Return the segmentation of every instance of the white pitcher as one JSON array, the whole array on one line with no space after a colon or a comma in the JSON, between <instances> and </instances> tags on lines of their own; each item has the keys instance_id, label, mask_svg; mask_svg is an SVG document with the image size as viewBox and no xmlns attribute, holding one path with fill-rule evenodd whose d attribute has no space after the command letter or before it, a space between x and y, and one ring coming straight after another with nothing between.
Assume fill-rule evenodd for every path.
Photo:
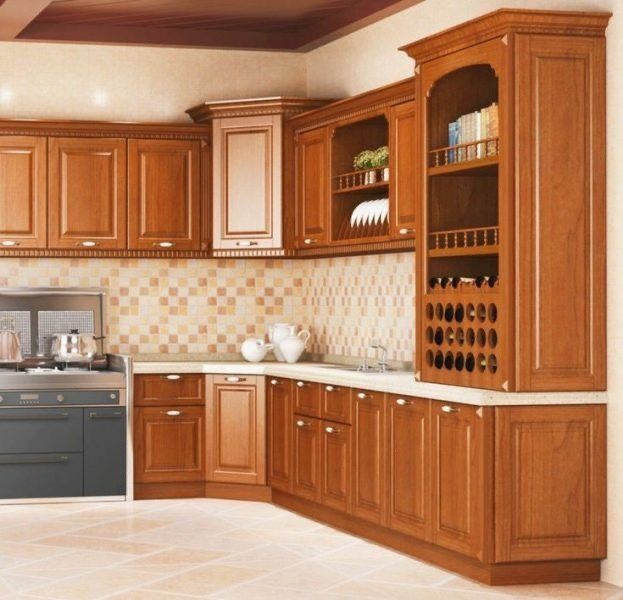
<instances>
[{"instance_id":1,"label":"white pitcher","mask_svg":"<svg viewBox=\"0 0 623 600\"><path fill-rule=\"evenodd\" d=\"M288 363L294 363L298 361L305 350L308 342L311 336L310 332L307 330L302 330L297 334L293 333L282 339L279 344L280 352Z\"/></svg>"},{"instance_id":2,"label":"white pitcher","mask_svg":"<svg viewBox=\"0 0 623 600\"><path fill-rule=\"evenodd\" d=\"M283 362L285 359L280 348L280 342L285 338L291 335L295 335L296 330L296 326L285 323L276 323L273 325L269 325L268 334L269 341L273 344L273 351L277 360Z\"/></svg>"},{"instance_id":3,"label":"white pitcher","mask_svg":"<svg viewBox=\"0 0 623 600\"><path fill-rule=\"evenodd\" d=\"M259 362L263 360L269 350L273 349L273 345L265 343L261 338L255 338L251 337L244 341L241 347L241 353L246 360L250 362Z\"/></svg>"}]
</instances>

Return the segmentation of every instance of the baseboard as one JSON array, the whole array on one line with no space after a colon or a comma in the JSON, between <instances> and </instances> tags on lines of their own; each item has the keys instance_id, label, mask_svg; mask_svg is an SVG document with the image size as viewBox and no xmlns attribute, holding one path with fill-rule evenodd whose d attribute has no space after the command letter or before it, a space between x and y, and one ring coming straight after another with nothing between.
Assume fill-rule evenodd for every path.
<instances>
[{"instance_id":1,"label":"baseboard","mask_svg":"<svg viewBox=\"0 0 623 600\"><path fill-rule=\"evenodd\" d=\"M344 531L373 541L410 555L421 560L489 585L509 585L566 582L599 581L600 577L601 561L597 559L583 560L549 561L495 564L488 564L415 538L360 519L304 499L273 489L272 494L272 501L278 505Z\"/></svg>"},{"instance_id":2,"label":"baseboard","mask_svg":"<svg viewBox=\"0 0 623 600\"><path fill-rule=\"evenodd\" d=\"M272 498L271 488L267 486L263 485L235 484L206 482L205 485L205 497L214 498L271 502Z\"/></svg>"},{"instance_id":3,"label":"baseboard","mask_svg":"<svg viewBox=\"0 0 623 600\"><path fill-rule=\"evenodd\" d=\"M271 487L263 485L236 484L205 482L180 482L178 483L135 483L134 490L134 496L135 500L150 499L198 498L215 498L271 502Z\"/></svg>"}]
</instances>

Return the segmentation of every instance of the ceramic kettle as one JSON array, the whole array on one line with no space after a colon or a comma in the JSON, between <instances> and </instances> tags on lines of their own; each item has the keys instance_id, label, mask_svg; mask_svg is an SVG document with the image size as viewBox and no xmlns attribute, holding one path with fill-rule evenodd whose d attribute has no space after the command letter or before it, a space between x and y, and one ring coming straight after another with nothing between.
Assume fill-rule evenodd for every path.
<instances>
[{"instance_id":1,"label":"ceramic kettle","mask_svg":"<svg viewBox=\"0 0 623 600\"><path fill-rule=\"evenodd\" d=\"M294 363L298 361L305 350L308 342L311 336L310 332L307 330L302 330L297 334L293 333L282 339L279 344L280 350L285 360L289 363Z\"/></svg>"},{"instance_id":2,"label":"ceramic kettle","mask_svg":"<svg viewBox=\"0 0 623 600\"><path fill-rule=\"evenodd\" d=\"M244 341L241 347L241 352L246 361L253 362L259 362L263 360L269 350L273 349L273 344L265 343L263 339L259 338L249 338Z\"/></svg>"},{"instance_id":3,"label":"ceramic kettle","mask_svg":"<svg viewBox=\"0 0 623 600\"><path fill-rule=\"evenodd\" d=\"M296 335L296 326L285 323L276 323L268 327L268 336L269 340L273 345L273 351L278 361L284 362L285 360L284 356L281 351L280 344L282 340L289 336Z\"/></svg>"}]
</instances>

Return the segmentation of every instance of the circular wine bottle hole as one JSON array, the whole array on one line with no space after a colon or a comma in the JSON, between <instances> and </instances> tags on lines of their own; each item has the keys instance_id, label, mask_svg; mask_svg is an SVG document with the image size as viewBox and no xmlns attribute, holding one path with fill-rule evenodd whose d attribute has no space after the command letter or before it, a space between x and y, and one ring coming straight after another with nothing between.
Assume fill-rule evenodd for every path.
<instances>
[{"instance_id":1,"label":"circular wine bottle hole","mask_svg":"<svg viewBox=\"0 0 623 600\"><path fill-rule=\"evenodd\" d=\"M437 345L441 345L443 343L444 337L444 333L442 328L441 327L437 327L434 334L434 341Z\"/></svg>"},{"instance_id":2,"label":"circular wine bottle hole","mask_svg":"<svg viewBox=\"0 0 623 600\"><path fill-rule=\"evenodd\" d=\"M479 304L476 311L477 317L480 322L484 322L486 319L487 314L486 312L486 308L484 304Z\"/></svg>"},{"instance_id":3,"label":"circular wine bottle hole","mask_svg":"<svg viewBox=\"0 0 623 600\"><path fill-rule=\"evenodd\" d=\"M490 354L487 360L487 365L489 372L493 374L496 373L497 369L497 359L495 355L494 354Z\"/></svg>"},{"instance_id":4,"label":"circular wine bottle hole","mask_svg":"<svg viewBox=\"0 0 623 600\"><path fill-rule=\"evenodd\" d=\"M434 332L432 327L428 327L426 330L426 335L425 333L427 343L431 344L433 342L434 338Z\"/></svg>"},{"instance_id":5,"label":"circular wine bottle hole","mask_svg":"<svg viewBox=\"0 0 623 600\"><path fill-rule=\"evenodd\" d=\"M497 306L494 304L489 304L488 309L488 318L491 323L495 323L497 320L498 315Z\"/></svg>"},{"instance_id":6,"label":"circular wine bottle hole","mask_svg":"<svg viewBox=\"0 0 623 600\"><path fill-rule=\"evenodd\" d=\"M447 322L451 322L453 320L454 316L454 309L453 305L448 303L445 308L444 317Z\"/></svg>"},{"instance_id":7,"label":"circular wine bottle hole","mask_svg":"<svg viewBox=\"0 0 623 600\"><path fill-rule=\"evenodd\" d=\"M461 371L462 371L465 365L464 355L460 352L456 354L454 365L456 370L460 372Z\"/></svg>"},{"instance_id":8,"label":"circular wine bottle hole","mask_svg":"<svg viewBox=\"0 0 623 600\"><path fill-rule=\"evenodd\" d=\"M427 320L432 320L434 316L434 309L432 304L428 303L426 306L425 312Z\"/></svg>"},{"instance_id":9,"label":"circular wine bottle hole","mask_svg":"<svg viewBox=\"0 0 623 600\"><path fill-rule=\"evenodd\" d=\"M465 310L462 304L458 303L455 309L455 319L458 323L462 322L465 316Z\"/></svg>"},{"instance_id":10,"label":"circular wine bottle hole","mask_svg":"<svg viewBox=\"0 0 623 600\"><path fill-rule=\"evenodd\" d=\"M451 283L451 279L448 277L443 277L441 280L440 284L443 289L446 289Z\"/></svg>"},{"instance_id":11,"label":"circular wine bottle hole","mask_svg":"<svg viewBox=\"0 0 623 600\"><path fill-rule=\"evenodd\" d=\"M476 337L478 344L480 347L484 347L486 344L487 339L486 333L484 329L480 328L476 333Z\"/></svg>"},{"instance_id":12,"label":"circular wine bottle hole","mask_svg":"<svg viewBox=\"0 0 623 600\"><path fill-rule=\"evenodd\" d=\"M437 351L435 355L434 362L434 366L438 369L442 369L443 367L444 361L444 357L442 352L441 351Z\"/></svg>"},{"instance_id":13,"label":"circular wine bottle hole","mask_svg":"<svg viewBox=\"0 0 623 600\"><path fill-rule=\"evenodd\" d=\"M432 367L434 362L434 355L431 349L426 352L426 362L429 367Z\"/></svg>"},{"instance_id":14,"label":"circular wine bottle hole","mask_svg":"<svg viewBox=\"0 0 623 600\"><path fill-rule=\"evenodd\" d=\"M455 339L455 333L452 327L448 327L445 331L445 338L446 342L448 345L452 345L454 343Z\"/></svg>"},{"instance_id":15,"label":"circular wine bottle hole","mask_svg":"<svg viewBox=\"0 0 623 600\"><path fill-rule=\"evenodd\" d=\"M476 314L475 309L473 304L469 303L467 306L466 312L467 314L467 318L470 322L474 320Z\"/></svg>"},{"instance_id":16,"label":"circular wine bottle hole","mask_svg":"<svg viewBox=\"0 0 623 600\"><path fill-rule=\"evenodd\" d=\"M466 339L467 343L469 346L473 346L475 342L475 334L473 329L472 328L468 328L466 332Z\"/></svg>"},{"instance_id":17,"label":"circular wine bottle hole","mask_svg":"<svg viewBox=\"0 0 623 600\"><path fill-rule=\"evenodd\" d=\"M473 372L475 367L475 360L473 354L469 353L468 353L466 357L465 363L465 367L468 372Z\"/></svg>"},{"instance_id":18,"label":"circular wine bottle hole","mask_svg":"<svg viewBox=\"0 0 623 600\"><path fill-rule=\"evenodd\" d=\"M483 353L479 354L476 361L477 365L478 371L483 372L484 372L487 366L487 360Z\"/></svg>"},{"instance_id":19,"label":"circular wine bottle hole","mask_svg":"<svg viewBox=\"0 0 623 600\"><path fill-rule=\"evenodd\" d=\"M429 288L430 290L434 290L438 283L438 281L436 278L433 278L429 279Z\"/></svg>"},{"instance_id":20,"label":"circular wine bottle hole","mask_svg":"<svg viewBox=\"0 0 623 600\"><path fill-rule=\"evenodd\" d=\"M464 331L460 326L456 331L455 337L457 344L461 346L464 344L465 340L465 335Z\"/></svg>"},{"instance_id":21,"label":"circular wine bottle hole","mask_svg":"<svg viewBox=\"0 0 623 600\"><path fill-rule=\"evenodd\" d=\"M445 368L448 370L452 370L454 366L454 356L452 352L447 352L445 356L444 363Z\"/></svg>"},{"instance_id":22,"label":"circular wine bottle hole","mask_svg":"<svg viewBox=\"0 0 623 600\"><path fill-rule=\"evenodd\" d=\"M491 349L495 348L497 345L498 340L497 333L495 329L491 329L488 334L488 344Z\"/></svg>"},{"instance_id":23,"label":"circular wine bottle hole","mask_svg":"<svg viewBox=\"0 0 623 600\"><path fill-rule=\"evenodd\" d=\"M435 307L435 315L438 320L442 320L443 316L443 308L442 304L438 303L437 303Z\"/></svg>"}]
</instances>

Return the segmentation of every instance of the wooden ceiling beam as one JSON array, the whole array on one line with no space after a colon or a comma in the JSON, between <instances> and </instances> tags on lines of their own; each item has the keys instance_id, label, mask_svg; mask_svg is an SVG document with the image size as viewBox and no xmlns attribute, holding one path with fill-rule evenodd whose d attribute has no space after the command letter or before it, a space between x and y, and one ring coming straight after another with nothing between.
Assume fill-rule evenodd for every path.
<instances>
[{"instance_id":1,"label":"wooden ceiling beam","mask_svg":"<svg viewBox=\"0 0 623 600\"><path fill-rule=\"evenodd\" d=\"M51 4L52 0L5 0L0 5L0 41L7 41L14 40L44 9Z\"/></svg>"}]
</instances>

